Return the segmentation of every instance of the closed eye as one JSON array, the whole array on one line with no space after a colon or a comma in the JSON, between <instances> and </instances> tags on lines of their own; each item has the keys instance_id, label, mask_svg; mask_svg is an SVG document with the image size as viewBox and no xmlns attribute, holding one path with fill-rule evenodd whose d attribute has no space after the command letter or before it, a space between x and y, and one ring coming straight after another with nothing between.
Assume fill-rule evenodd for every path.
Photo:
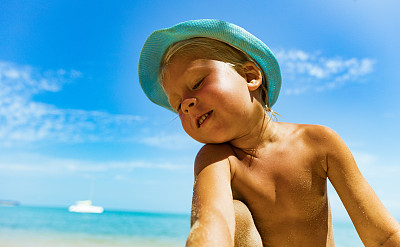
<instances>
[{"instance_id":1,"label":"closed eye","mask_svg":"<svg viewBox=\"0 0 400 247\"><path fill-rule=\"evenodd\" d=\"M201 85L205 78L203 78L195 84L192 88L192 90L194 90L198 89ZM181 108L181 104L179 104L176 110L178 113Z\"/></svg>"},{"instance_id":2,"label":"closed eye","mask_svg":"<svg viewBox=\"0 0 400 247\"><path fill-rule=\"evenodd\" d=\"M203 82L204 78L202 79L198 82L192 87L192 90L195 90L200 87L201 83Z\"/></svg>"}]
</instances>

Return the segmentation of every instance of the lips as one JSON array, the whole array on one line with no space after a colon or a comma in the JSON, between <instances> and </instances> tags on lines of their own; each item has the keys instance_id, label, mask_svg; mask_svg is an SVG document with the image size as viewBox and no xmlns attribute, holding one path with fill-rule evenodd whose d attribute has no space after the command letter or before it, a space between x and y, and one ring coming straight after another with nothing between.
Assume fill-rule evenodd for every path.
<instances>
[{"instance_id":1,"label":"lips","mask_svg":"<svg viewBox=\"0 0 400 247\"><path fill-rule=\"evenodd\" d=\"M210 112L208 112L204 114L197 119L197 124L199 128L209 116L212 112L211 110Z\"/></svg>"}]
</instances>

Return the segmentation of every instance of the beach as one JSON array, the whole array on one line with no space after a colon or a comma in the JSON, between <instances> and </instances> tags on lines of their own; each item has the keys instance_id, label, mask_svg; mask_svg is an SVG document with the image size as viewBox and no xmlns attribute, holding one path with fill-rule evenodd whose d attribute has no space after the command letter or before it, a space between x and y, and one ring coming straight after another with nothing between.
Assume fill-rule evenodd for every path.
<instances>
[{"instance_id":1,"label":"beach","mask_svg":"<svg viewBox=\"0 0 400 247\"><path fill-rule=\"evenodd\" d=\"M132 237L112 237L99 235L73 234L38 233L34 231L5 231L0 234L0 246L5 247L48 247L52 246L65 247L107 247L111 246L120 247L136 246L147 247L153 247L157 246L162 247L171 247L184 246L184 241L170 239L154 238Z\"/></svg>"}]
</instances>

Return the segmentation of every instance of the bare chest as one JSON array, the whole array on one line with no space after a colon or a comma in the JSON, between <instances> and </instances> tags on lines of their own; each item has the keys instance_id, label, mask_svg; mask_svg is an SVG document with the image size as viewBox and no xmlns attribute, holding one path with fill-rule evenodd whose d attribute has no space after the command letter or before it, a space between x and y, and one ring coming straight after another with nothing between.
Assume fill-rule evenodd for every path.
<instances>
[{"instance_id":1,"label":"bare chest","mask_svg":"<svg viewBox=\"0 0 400 247\"><path fill-rule=\"evenodd\" d=\"M290 246L302 246L297 244L301 243L305 245L325 242L330 231L329 210L326 188L326 176L321 165L324 161L323 156L307 151L299 153L292 150L287 152L279 152L254 160L249 164L247 159L232 162L235 167L235 175L232 181L232 190L234 199L243 201L248 207L252 214L254 221L261 236L266 246L282 245L283 240Z\"/></svg>"},{"instance_id":2,"label":"bare chest","mask_svg":"<svg viewBox=\"0 0 400 247\"><path fill-rule=\"evenodd\" d=\"M317 217L321 210L326 207L326 177L321 164L325 162L324 157L316 152L302 148L300 149L281 150L268 153L252 160L247 158L241 159L232 162L235 167L235 175L232 181L232 190L234 198L243 201L253 213L254 217L267 218L269 222L275 221L279 222L307 219Z\"/></svg>"}]
</instances>

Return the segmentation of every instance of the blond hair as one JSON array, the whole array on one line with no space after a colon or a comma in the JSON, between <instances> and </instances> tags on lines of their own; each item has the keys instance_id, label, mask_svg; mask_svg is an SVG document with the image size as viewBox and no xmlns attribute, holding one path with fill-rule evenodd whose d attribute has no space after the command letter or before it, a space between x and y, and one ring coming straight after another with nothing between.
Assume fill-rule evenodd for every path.
<instances>
[{"instance_id":1,"label":"blond hair","mask_svg":"<svg viewBox=\"0 0 400 247\"><path fill-rule=\"evenodd\" d=\"M252 62L258 66L256 62L243 52L228 44L211 38L202 37L198 37L180 41L171 45L164 54L160 63L158 76L159 78L159 82L162 82L166 68L173 58L178 56L193 55L208 59L220 61L226 63L234 68L240 75L244 76L243 64L247 62ZM262 70L260 68L263 78L263 82L261 88L261 97L263 106L268 112L272 112L268 104L268 90L265 76Z\"/></svg>"}]
</instances>

